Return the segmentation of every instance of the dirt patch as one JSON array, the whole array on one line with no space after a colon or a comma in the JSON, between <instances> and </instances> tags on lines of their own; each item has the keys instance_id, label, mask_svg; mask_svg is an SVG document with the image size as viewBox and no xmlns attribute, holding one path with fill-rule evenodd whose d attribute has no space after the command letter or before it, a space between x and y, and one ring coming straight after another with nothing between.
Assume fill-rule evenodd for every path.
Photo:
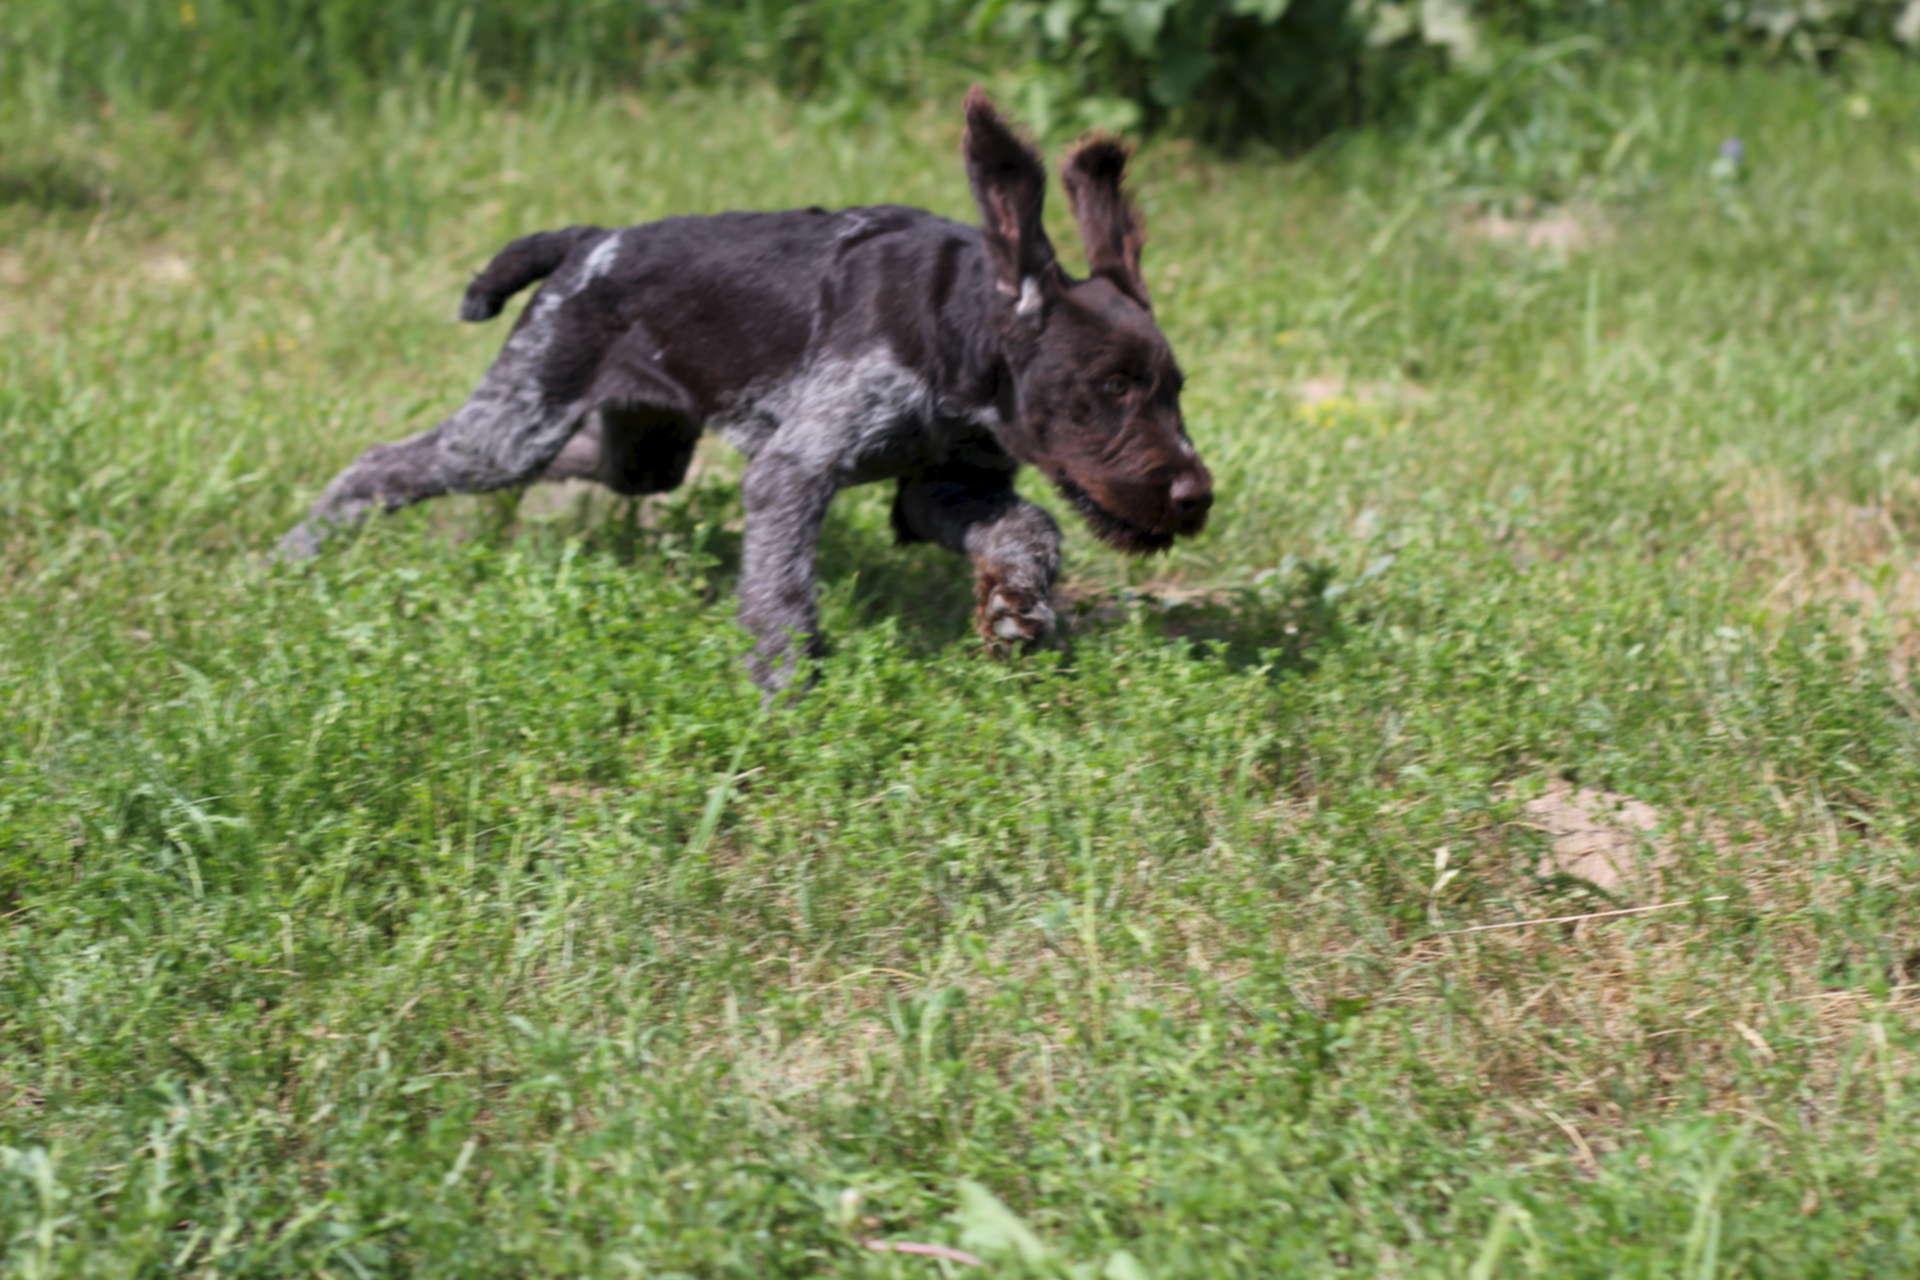
<instances>
[{"instance_id":1,"label":"dirt patch","mask_svg":"<svg viewBox=\"0 0 1920 1280\"><path fill-rule=\"evenodd\" d=\"M1302 379L1293 384L1294 396L1303 407L1310 409L1326 406L1351 405L1363 407L1404 407L1420 403L1428 399L1430 395L1425 389L1410 383L1385 381L1350 380L1339 374L1321 374Z\"/></svg>"},{"instance_id":2,"label":"dirt patch","mask_svg":"<svg viewBox=\"0 0 1920 1280\"><path fill-rule=\"evenodd\" d=\"M1566 255L1591 249L1612 239L1613 229L1599 211L1586 206L1568 205L1513 213L1485 210L1462 221L1460 231L1466 239L1520 248L1532 252Z\"/></svg>"},{"instance_id":3,"label":"dirt patch","mask_svg":"<svg viewBox=\"0 0 1920 1280\"><path fill-rule=\"evenodd\" d=\"M617 517L622 498L589 481L568 480L540 483L527 488L514 506L514 514L518 519L535 521L569 515L578 515L585 519L599 520Z\"/></svg>"},{"instance_id":4,"label":"dirt patch","mask_svg":"<svg viewBox=\"0 0 1920 1280\"><path fill-rule=\"evenodd\" d=\"M17 317L26 317L32 304L27 288L30 278L24 255L11 250L0 250L0 322L11 322Z\"/></svg>"},{"instance_id":5,"label":"dirt patch","mask_svg":"<svg viewBox=\"0 0 1920 1280\"><path fill-rule=\"evenodd\" d=\"M1616 793L1556 780L1545 794L1522 805L1526 822L1546 834L1550 847L1533 868L1536 876L1566 875L1585 880L1609 895L1620 896L1655 889L1659 874L1674 863L1671 845L1660 838L1661 814L1649 804Z\"/></svg>"},{"instance_id":6,"label":"dirt patch","mask_svg":"<svg viewBox=\"0 0 1920 1280\"><path fill-rule=\"evenodd\" d=\"M891 1043L882 1023L874 1018L855 1019L841 1025L833 1035L806 1034L781 1042L772 1036L756 1036L736 1043L727 1050L734 1085L752 1098L777 1106L798 1099L831 1093L871 1074L873 1058L899 1051L898 1043Z\"/></svg>"},{"instance_id":7,"label":"dirt patch","mask_svg":"<svg viewBox=\"0 0 1920 1280\"><path fill-rule=\"evenodd\" d=\"M180 254L163 252L150 255L142 261L142 270L147 279L160 284L182 285L192 282L195 277L195 270L190 260Z\"/></svg>"}]
</instances>

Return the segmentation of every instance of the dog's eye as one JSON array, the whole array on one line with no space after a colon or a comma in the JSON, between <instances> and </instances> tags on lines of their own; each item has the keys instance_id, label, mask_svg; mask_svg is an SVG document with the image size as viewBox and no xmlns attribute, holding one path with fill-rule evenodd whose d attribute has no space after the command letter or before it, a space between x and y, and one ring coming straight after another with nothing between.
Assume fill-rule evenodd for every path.
<instances>
[{"instance_id":1,"label":"dog's eye","mask_svg":"<svg viewBox=\"0 0 1920 1280\"><path fill-rule=\"evenodd\" d=\"M1100 389L1103 394L1115 398L1119 398L1127 394L1133 388L1133 380L1125 375L1113 374L1104 378L1100 384Z\"/></svg>"}]
</instances>

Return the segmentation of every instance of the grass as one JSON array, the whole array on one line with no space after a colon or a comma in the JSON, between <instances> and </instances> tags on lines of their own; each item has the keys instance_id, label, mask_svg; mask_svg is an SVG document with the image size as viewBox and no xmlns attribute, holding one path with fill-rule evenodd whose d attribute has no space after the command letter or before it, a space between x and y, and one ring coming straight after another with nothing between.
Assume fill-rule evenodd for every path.
<instances>
[{"instance_id":1,"label":"grass","mask_svg":"<svg viewBox=\"0 0 1920 1280\"><path fill-rule=\"evenodd\" d=\"M1916 1065L1920 410L1915 73L1868 63L1852 79L1617 66L1569 77L1541 62L1526 110L1451 111L1406 135L1365 134L1291 164L1150 148L1139 168L1156 302L1190 373L1189 422L1219 481L1211 532L1162 560L1125 562L1071 529L1072 652L996 664L970 638L964 565L887 539L884 490L845 495L823 550L830 655L819 692L785 715L759 715L729 597L737 562L737 465L715 449L686 490L637 511L574 494L441 502L381 523L303 571L268 567L261 554L340 464L458 400L503 336L451 322L463 278L507 237L537 227L728 207L899 200L966 214L946 107L830 130L762 96L531 97L510 109L452 92L214 131L145 111L0 125L0 1257L16 1276L161 1275L1895 1275L1920 1270ZM1559 875L1529 804L1565 781L1653 806L1661 826L1630 889ZM864 1247L862 1240L941 1242L986 1256L984 1270ZM1727 135L1746 141L1745 174L1710 172ZM1469 932L1479 926L1654 906L1663 910Z\"/></svg>"}]
</instances>

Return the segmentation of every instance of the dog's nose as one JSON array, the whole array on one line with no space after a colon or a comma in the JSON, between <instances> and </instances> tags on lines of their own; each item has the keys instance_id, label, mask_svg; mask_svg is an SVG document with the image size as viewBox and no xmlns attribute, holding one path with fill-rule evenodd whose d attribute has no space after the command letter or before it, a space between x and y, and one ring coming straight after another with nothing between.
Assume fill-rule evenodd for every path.
<instances>
[{"instance_id":1,"label":"dog's nose","mask_svg":"<svg viewBox=\"0 0 1920 1280\"><path fill-rule=\"evenodd\" d=\"M1170 487L1169 500L1175 515L1183 522L1192 522L1205 515L1213 504L1213 495L1210 475L1203 469L1183 473Z\"/></svg>"}]
</instances>

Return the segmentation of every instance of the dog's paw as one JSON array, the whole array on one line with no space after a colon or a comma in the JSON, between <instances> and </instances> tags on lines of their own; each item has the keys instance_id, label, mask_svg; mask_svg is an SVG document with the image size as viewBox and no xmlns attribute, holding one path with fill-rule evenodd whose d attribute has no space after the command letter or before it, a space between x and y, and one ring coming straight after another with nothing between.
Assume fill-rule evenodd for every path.
<instances>
[{"instance_id":1,"label":"dog's paw","mask_svg":"<svg viewBox=\"0 0 1920 1280\"><path fill-rule=\"evenodd\" d=\"M990 647L996 650L1033 648L1047 641L1056 630L1057 618L1045 594L1017 589L988 578L982 578L978 585L976 628Z\"/></svg>"}]
</instances>

